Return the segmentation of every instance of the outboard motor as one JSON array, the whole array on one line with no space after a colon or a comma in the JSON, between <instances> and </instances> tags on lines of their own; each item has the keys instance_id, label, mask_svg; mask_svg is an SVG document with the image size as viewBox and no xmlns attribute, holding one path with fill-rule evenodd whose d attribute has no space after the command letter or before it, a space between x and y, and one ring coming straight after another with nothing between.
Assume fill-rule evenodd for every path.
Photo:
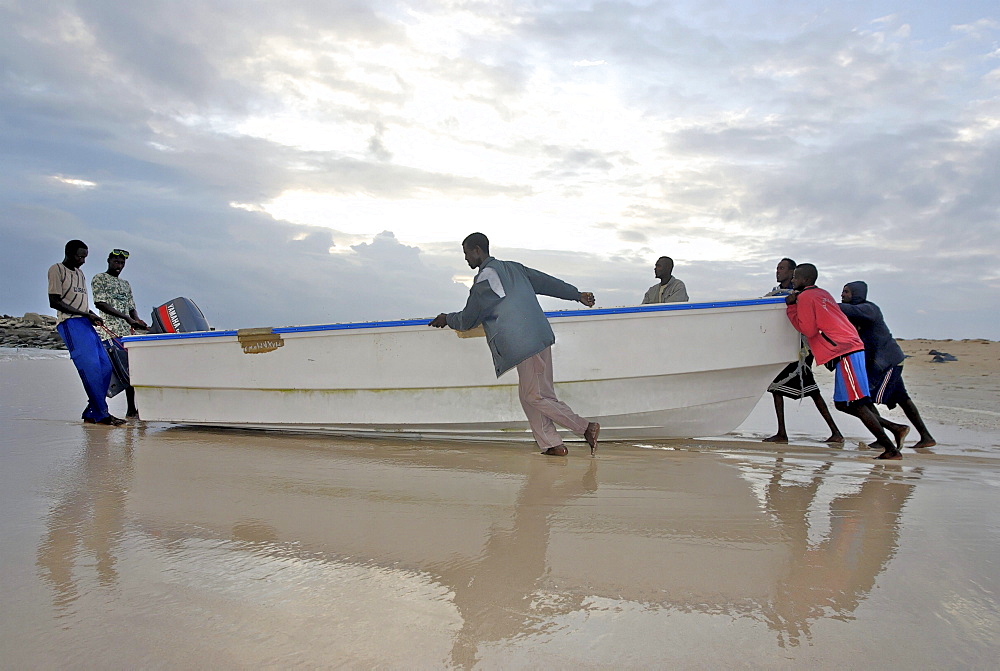
<instances>
[{"instance_id":1,"label":"outboard motor","mask_svg":"<svg viewBox=\"0 0 1000 671\"><path fill-rule=\"evenodd\" d=\"M179 333L203 331L211 330L207 320L198 306L188 298L178 297L152 310L149 333L153 334L160 333Z\"/></svg>"}]
</instances>

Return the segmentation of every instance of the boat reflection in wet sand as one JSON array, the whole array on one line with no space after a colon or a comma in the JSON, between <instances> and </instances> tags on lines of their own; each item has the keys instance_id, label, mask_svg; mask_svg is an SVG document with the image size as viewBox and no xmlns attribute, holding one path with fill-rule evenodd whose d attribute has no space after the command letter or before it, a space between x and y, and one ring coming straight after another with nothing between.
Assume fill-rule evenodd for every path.
<instances>
[{"instance_id":1,"label":"boat reflection in wet sand","mask_svg":"<svg viewBox=\"0 0 1000 671\"><path fill-rule=\"evenodd\" d=\"M637 660L664 654L670 638L629 646L631 626L655 627L657 612L669 616L674 629L717 627L738 634L718 648L754 643L745 650L750 667L772 657L774 637L781 648L808 642L813 624L821 620L851 621L896 552L902 509L920 475L843 461L809 461L764 455L736 462L681 450L650 463L648 451L628 450L574 469L563 460L520 458L479 445L423 450L406 441L320 442L309 436L269 436L248 443L244 435L168 428L149 435L130 483L129 513L133 526L175 553L186 547L183 563L198 564L194 556L211 555L212 574L228 566L234 575L216 580L239 592L235 623L292 602L298 623L330 630L355 643L386 629L413 641L412 654L440 655L449 645L451 664L464 669L489 659L487 666L529 666L544 651L554 661L591 656L591 666L607 665L624 653ZM408 646L380 646L368 666L394 666L387 658ZM578 632L599 632L601 645L583 648ZM870 615L862 615L857 628L871 627Z\"/></svg>"},{"instance_id":2,"label":"boat reflection in wet sand","mask_svg":"<svg viewBox=\"0 0 1000 671\"><path fill-rule=\"evenodd\" d=\"M488 346L479 337L427 328L428 319L150 335L126 338L137 401L145 420L224 427L310 431L353 436L401 436L439 439L532 440L518 399L516 371L509 371L496 380ZM799 338L787 320L782 297L710 303L664 304L619 308L547 312L557 339L553 351L557 395L581 415L602 424L602 439L676 438L720 435L734 429L747 417L779 369L797 357Z\"/></svg>"}]
</instances>

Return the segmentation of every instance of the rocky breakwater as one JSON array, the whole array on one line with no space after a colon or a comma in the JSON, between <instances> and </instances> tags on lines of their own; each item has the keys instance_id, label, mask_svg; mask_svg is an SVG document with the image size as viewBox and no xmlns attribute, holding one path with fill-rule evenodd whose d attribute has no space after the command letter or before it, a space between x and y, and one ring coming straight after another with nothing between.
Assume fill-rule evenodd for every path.
<instances>
[{"instance_id":1,"label":"rocky breakwater","mask_svg":"<svg viewBox=\"0 0 1000 671\"><path fill-rule=\"evenodd\" d=\"M7 315L0 316L0 347L19 348L31 348L57 350L66 350L65 344L56 330L56 320L54 316L42 315L35 313L27 313L22 317L15 317Z\"/></svg>"}]
</instances>

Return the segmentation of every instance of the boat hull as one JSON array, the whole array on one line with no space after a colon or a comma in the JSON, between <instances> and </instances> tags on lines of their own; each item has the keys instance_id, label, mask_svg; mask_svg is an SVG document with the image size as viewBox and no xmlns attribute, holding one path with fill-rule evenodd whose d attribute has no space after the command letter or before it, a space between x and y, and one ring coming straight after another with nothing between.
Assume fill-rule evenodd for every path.
<instances>
[{"instance_id":1,"label":"boat hull","mask_svg":"<svg viewBox=\"0 0 1000 671\"><path fill-rule=\"evenodd\" d=\"M127 339L133 384L144 419L195 425L316 432L356 436L397 436L485 440L532 440L518 398L515 370L496 379L484 337L457 338L454 331L428 328L426 319L406 321L136 337ZM798 337L786 319L783 303L771 299L717 304L690 304L548 313L557 341L552 350L557 395L579 414L602 424L602 439L651 439L721 435L735 428L747 417L776 373L798 354Z\"/></svg>"}]
</instances>

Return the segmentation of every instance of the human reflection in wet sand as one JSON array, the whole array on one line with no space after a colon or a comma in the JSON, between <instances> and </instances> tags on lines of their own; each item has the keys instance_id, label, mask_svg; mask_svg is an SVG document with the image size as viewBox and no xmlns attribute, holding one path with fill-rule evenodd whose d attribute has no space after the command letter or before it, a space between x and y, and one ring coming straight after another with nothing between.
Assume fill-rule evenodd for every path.
<instances>
[{"instance_id":1,"label":"human reflection in wet sand","mask_svg":"<svg viewBox=\"0 0 1000 671\"><path fill-rule=\"evenodd\" d=\"M58 500L47 516L47 533L42 539L37 551L36 565L40 575L54 589L53 600L56 609L64 613L72 611L74 602L88 592L86 569L90 563L94 566L98 588L115 587L118 582L117 553L124 531L126 498L132 472L132 445L142 427L111 428L100 426L79 427L84 435L84 450L78 461L64 473L59 485Z\"/></svg>"},{"instance_id":2,"label":"human reflection in wet sand","mask_svg":"<svg viewBox=\"0 0 1000 671\"><path fill-rule=\"evenodd\" d=\"M778 458L766 490L766 506L788 538L791 562L787 574L777 583L771 603L764 606L763 615L769 626L777 632L780 646L795 645L811 638L811 624L820 618L849 619L874 586L877 578L887 567L896 550L902 522L901 513L912 492L921 469L905 471L899 464L879 464L859 483L855 476L841 477L831 474L831 462L809 468ZM810 527L822 526L828 519L829 529L821 538L810 538Z\"/></svg>"},{"instance_id":3,"label":"human reflection in wet sand","mask_svg":"<svg viewBox=\"0 0 1000 671\"><path fill-rule=\"evenodd\" d=\"M515 503L512 527L492 530L478 561L428 566L429 572L439 575L442 582L453 589L455 605L463 618L463 626L456 636L450 659L455 666L467 668L475 665L478 647L484 643L508 640L537 632L539 627L552 618L551 603L548 608L536 604L541 584L549 572L546 560L552 514L571 500L597 491L597 460L589 460L585 472L578 468L579 461L562 459L533 459ZM578 609L581 603L577 602L560 602L557 611L570 612Z\"/></svg>"}]
</instances>

